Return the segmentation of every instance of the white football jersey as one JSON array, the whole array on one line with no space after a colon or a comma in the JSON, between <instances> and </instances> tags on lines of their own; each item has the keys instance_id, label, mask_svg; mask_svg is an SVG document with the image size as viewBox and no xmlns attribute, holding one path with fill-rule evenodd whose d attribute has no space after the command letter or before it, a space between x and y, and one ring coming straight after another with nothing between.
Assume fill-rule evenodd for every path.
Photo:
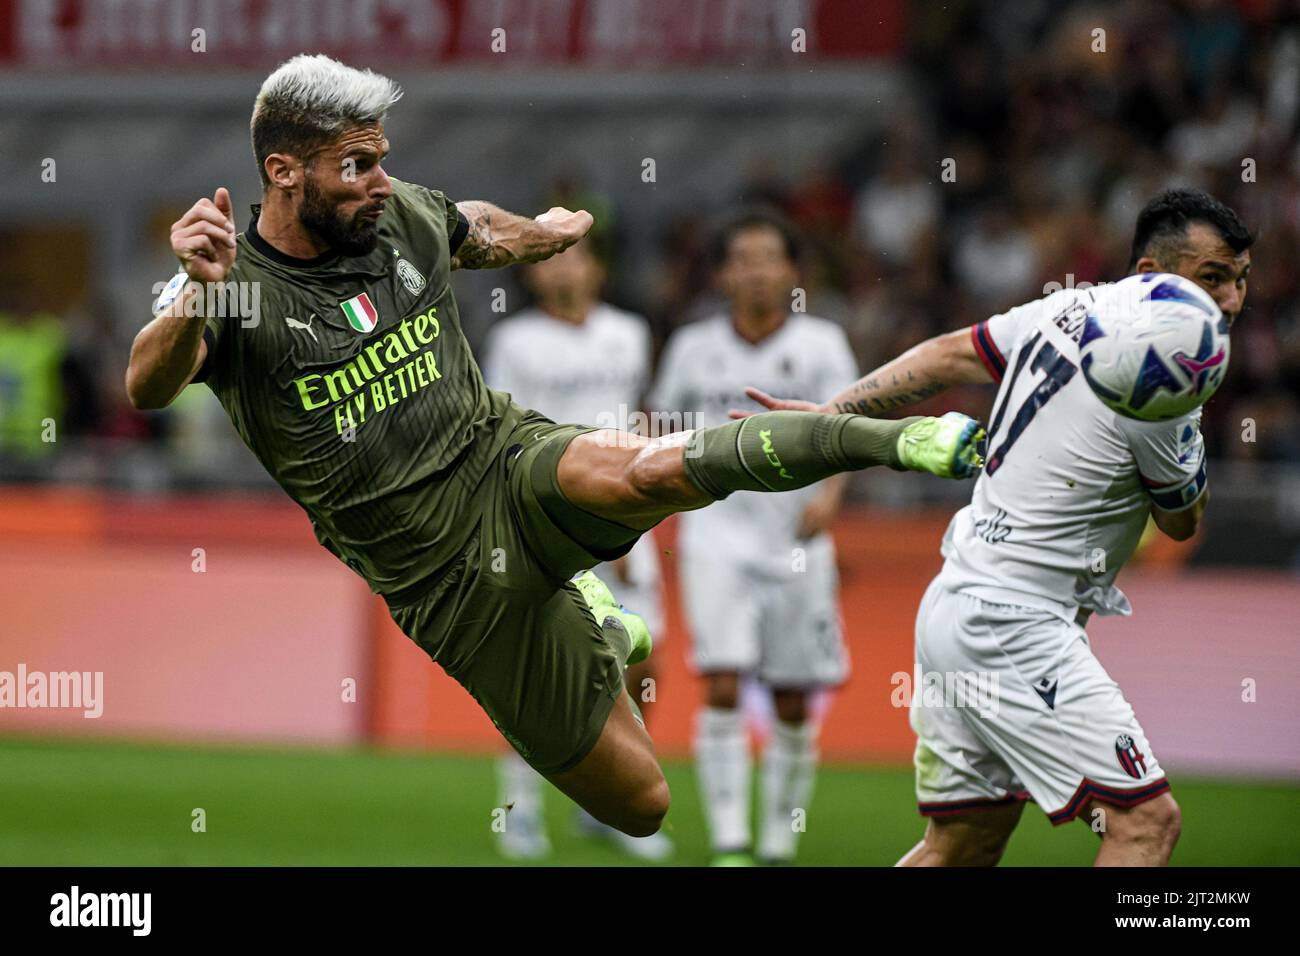
<instances>
[{"instance_id":1,"label":"white football jersey","mask_svg":"<svg viewBox=\"0 0 1300 956\"><path fill-rule=\"evenodd\" d=\"M641 397L649 378L652 351L651 334L645 318L599 302L580 325L552 317L538 309L526 309L494 325L488 334L482 371L488 387L510 393L518 404L540 412L558 423L626 428L628 416L639 410Z\"/></svg>"},{"instance_id":2,"label":"white football jersey","mask_svg":"<svg viewBox=\"0 0 1300 956\"><path fill-rule=\"evenodd\" d=\"M650 409L668 413L691 413L682 427L697 428L727 424L729 409L763 410L744 394L745 386L754 386L772 395L818 401L857 378L857 365L844 331L832 321L793 313L777 331L755 345L738 336L728 314L686 325L672 335L662 357L658 377L647 404ZM699 548L731 560L743 559L752 566L770 568L775 575L791 571L793 548L831 550L830 535L822 534L807 542L796 537L803 510L818 491L815 485L783 494L738 491L723 500L680 516L683 548Z\"/></svg>"},{"instance_id":3,"label":"white football jersey","mask_svg":"<svg viewBox=\"0 0 1300 956\"><path fill-rule=\"evenodd\" d=\"M559 423L627 429L629 416L639 411L641 398L650 377L652 342L649 326L644 318L599 302L580 325L561 320L538 309L525 309L491 327L487 340L483 375L489 387L510 393L517 404L538 411ZM596 569L622 603L645 618L658 642L661 620L659 602L659 566L652 535L644 535L627 555L628 583L619 582L612 568L602 565Z\"/></svg>"},{"instance_id":4,"label":"white football jersey","mask_svg":"<svg viewBox=\"0 0 1300 956\"><path fill-rule=\"evenodd\" d=\"M941 576L948 586L990 601L1046 609L1072 620L1080 607L1102 614L1132 613L1126 598L1114 585L1115 577L1137 547L1153 502L1171 512L1192 506L1205 488L1206 475L1199 409L1182 418L1156 423L1131 420L1109 409L1093 393L1079 370L1079 338L1088 308L1108 291L1105 286L1087 290L1065 289L972 326L975 349L1000 386L990 417L987 462L975 485L971 504L954 515L941 546L946 562Z\"/></svg>"}]
</instances>

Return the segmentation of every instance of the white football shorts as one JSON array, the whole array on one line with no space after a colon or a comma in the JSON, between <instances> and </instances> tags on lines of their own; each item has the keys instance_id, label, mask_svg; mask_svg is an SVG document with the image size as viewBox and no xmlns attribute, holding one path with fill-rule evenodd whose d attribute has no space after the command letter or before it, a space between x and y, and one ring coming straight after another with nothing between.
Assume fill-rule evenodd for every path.
<instances>
[{"instance_id":1,"label":"white football shorts","mask_svg":"<svg viewBox=\"0 0 1300 956\"><path fill-rule=\"evenodd\" d=\"M910 719L918 738L915 756L917 798L921 815L938 817L1033 799L1056 825L1074 819L1091 800L1127 808L1169 791L1168 782L1130 705L1093 653L1085 629L1044 610L987 602L965 592L951 590L936 578L924 595L916 622L916 670Z\"/></svg>"},{"instance_id":2,"label":"white football shorts","mask_svg":"<svg viewBox=\"0 0 1300 956\"><path fill-rule=\"evenodd\" d=\"M761 567L718 554L682 552L680 568L684 606L692 637L694 667L701 673L734 671L750 675L772 688L785 689L836 687L847 679L849 668L838 599L838 575L833 547L812 542L804 551L803 570Z\"/></svg>"}]
</instances>

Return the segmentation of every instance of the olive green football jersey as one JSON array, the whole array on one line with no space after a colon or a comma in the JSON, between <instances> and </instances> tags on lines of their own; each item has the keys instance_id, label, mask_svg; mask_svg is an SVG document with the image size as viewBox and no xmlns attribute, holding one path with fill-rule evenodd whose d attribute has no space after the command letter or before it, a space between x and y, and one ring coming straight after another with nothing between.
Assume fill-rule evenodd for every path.
<instances>
[{"instance_id":1,"label":"olive green football jersey","mask_svg":"<svg viewBox=\"0 0 1300 956\"><path fill-rule=\"evenodd\" d=\"M378 247L362 257L328 253L311 260L288 258L256 234L257 205L249 229L238 236L236 260L227 280L227 306L209 310L205 333L209 355L195 380L206 381L229 415L240 436L282 488L309 513L319 541L361 575L375 591L391 597L411 591L449 562L466 543L480 514L482 478L522 414L506 394L487 389L462 331L449 281L449 258L467 230L453 203L440 192L395 180L378 225Z\"/></svg>"}]
</instances>

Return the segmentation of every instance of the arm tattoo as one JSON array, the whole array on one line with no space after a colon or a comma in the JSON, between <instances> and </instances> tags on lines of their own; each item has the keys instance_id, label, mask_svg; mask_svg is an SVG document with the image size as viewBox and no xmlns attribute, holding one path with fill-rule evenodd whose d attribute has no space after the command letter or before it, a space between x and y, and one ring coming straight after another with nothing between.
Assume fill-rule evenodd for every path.
<instances>
[{"instance_id":1,"label":"arm tattoo","mask_svg":"<svg viewBox=\"0 0 1300 956\"><path fill-rule=\"evenodd\" d=\"M880 390L880 384L874 376L869 376L854 384L851 394L856 396L868 391Z\"/></svg>"},{"instance_id":2,"label":"arm tattoo","mask_svg":"<svg viewBox=\"0 0 1300 956\"><path fill-rule=\"evenodd\" d=\"M877 414L894 410L936 395L947 387L942 383L933 381L912 389L896 390L884 398L874 397L856 397L868 389L878 389L880 385L871 378L859 383L852 393L854 397L847 401L834 403L836 413L868 415Z\"/></svg>"},{"instance_id":3,"label":"arm tattoo","mask_svg":"<svg viewBox=\"0 0 1300 956\"><path fill-rule=\"evenodd\" d=\"M451 268L479 269L496 267L512 260L509 255L494 243L493 228L493 217L494 207L486 203L471 201L458 204L458 209L464 214L468 224L468 230L459 248L451 260Z\"/></svg>"},{"instance_id":4,"label":"arm tattoo","mask_svg":"<svg viewBox=\"0 0 1300 956\"><path fill-rule=\"evenodd\" d=\"M499 267L515 263L536 262L554 255L577 240L557 232L553 225L543 225L534 219L508 212L485 201L466 201L458 204L458 209L465 217L469 225L465 238L450 262L452 268L478 269Z\"/></svg>"}]
</instances>

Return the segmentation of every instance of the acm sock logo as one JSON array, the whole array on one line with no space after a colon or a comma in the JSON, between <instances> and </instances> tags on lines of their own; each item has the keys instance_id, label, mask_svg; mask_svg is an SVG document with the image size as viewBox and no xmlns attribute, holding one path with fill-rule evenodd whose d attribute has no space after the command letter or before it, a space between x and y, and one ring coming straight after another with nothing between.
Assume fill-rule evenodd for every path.
<instances>
[{"instance_id":1,"label":"acm sock logo","mask_svg":"<svg viewBox=\"0 0 1300 956\"><path fill-rule=\"evenodd\" d=\"M762 442L762 450L768 461L778 472L781 478L792 479L792 476L786 469L775 452L771 437L771 430L764 429L759 431L759 436Z\"/></svg>"}]
</instances>

